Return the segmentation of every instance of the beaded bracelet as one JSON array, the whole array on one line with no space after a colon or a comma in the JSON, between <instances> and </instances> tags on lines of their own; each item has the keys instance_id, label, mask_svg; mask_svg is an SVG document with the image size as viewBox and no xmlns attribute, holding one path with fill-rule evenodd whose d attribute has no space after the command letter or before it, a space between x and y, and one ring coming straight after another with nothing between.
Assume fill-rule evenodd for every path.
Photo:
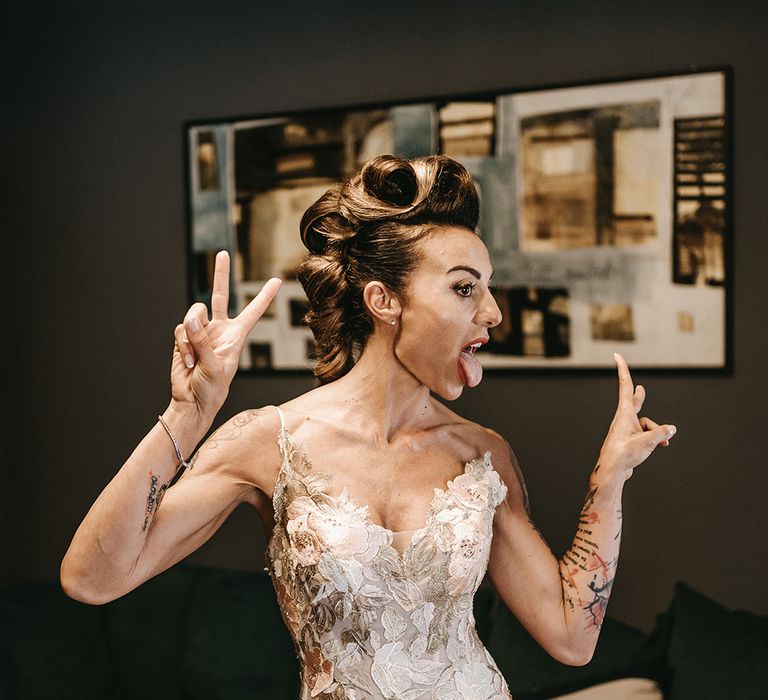
<instances>
[{"instance_id":1,"label":"beaded bracelet","mask_svg":"<svg viewBox=\"0 0 768 700\"><path fill-rule=\"evenodd\" d=\"M179 445L162 416L158 415L159 420L168 434L172 441L179 461L179 467L174 477L174 479L181 475L186 468L191 466L191 461L184 460Z\"/></svg>"}]
</instances>

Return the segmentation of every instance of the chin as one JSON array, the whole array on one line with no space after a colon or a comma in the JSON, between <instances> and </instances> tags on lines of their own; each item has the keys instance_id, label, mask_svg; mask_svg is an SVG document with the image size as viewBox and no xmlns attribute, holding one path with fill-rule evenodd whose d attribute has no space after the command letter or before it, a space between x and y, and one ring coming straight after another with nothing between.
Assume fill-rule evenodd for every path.
<instances>
[{"instance_id":1,"label":"chin","mask_svg":"<svg viewBox=\"0 0 768 700\"><path fill-rule=\"evenodd\" d=\"M448 387L443 387L439 389L432 389L433 392L443 399L450 401L458 399L463 393L464 385Z\"/></svg>"}]
</instances>

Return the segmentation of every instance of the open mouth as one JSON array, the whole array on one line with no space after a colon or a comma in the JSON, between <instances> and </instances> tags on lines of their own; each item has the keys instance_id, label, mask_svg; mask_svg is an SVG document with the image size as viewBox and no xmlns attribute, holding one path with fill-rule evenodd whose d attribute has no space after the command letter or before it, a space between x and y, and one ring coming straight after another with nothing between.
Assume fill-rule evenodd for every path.
<instances>
[{"instance_id":1,"label":"open mouth","mask_svg":"<svg viewBox=\"0 0 768 700\"><path fill-rule=\"evenodd\" d=\"M488 338L479 338L464 346L459 354L457 362L459 377L462 383L470 387L475 387L482 380L482 367L474 355L479 348L488 341Z\"/></svg>"},{"instance_id":2,"label":"open mouth","mask_svg":"<svg viewBox=\"0 0 768 700\"><path fill-rule=\"evenodd\" d=\"M469 354L473 354L484 344L480 341L473 343L469 344L463 348L462 347L462 352L465 352Z\"/></svg>"}]
</instances>

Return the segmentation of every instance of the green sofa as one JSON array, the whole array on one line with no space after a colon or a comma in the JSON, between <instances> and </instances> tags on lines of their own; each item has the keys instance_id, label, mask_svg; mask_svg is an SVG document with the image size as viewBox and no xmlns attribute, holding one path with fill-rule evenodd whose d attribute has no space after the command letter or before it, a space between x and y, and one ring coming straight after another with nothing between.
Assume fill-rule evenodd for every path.
<instances>
[{"instance_id":1,"label":"green sofa","mask_svg":"<svg viewBox=\"0 0 768 700\"><path fill-rule=\"evenodd\" d=\"M299 696L298 660L277 606L271 583L265 572L243 572L196 566L182 562L120 599L99 607L82 604L65 597L57 582L30 582L0 589L0 699L5 700L176 700L216 700L265 699L296 700ZM482 585L475 599L475 615L479 633L506 678L516 700L537 700L574 693L577 698L605 697L619 700L618 690L610 690L617 679L641 678L673 700L720 698L768 699L768 619L744 612L731 612L679 582L669 609L659 616L656 629L649 635L607 617L593 661L582 667L569 667L552 660L524 631L490 588ZM590 694L603 687L603 695Z\"/></svg>"}]
</instances>

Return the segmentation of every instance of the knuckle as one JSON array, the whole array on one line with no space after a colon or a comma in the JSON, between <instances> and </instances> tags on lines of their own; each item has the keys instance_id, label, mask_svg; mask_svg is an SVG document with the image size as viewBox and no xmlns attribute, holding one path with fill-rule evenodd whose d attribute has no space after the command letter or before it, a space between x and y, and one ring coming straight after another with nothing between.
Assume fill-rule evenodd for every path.
<instances>
[{"instance_id":1,"label":"knuckle","mask_svg":"<svg viewBox=\"0 0 768 700\"><path fill-rule=\"evenodd\" d=\"M197 345L198 348L204 348L209 346L211 342L209 337L205 334L203 333L198 340Z\"/></svg>"}]
</instances>

